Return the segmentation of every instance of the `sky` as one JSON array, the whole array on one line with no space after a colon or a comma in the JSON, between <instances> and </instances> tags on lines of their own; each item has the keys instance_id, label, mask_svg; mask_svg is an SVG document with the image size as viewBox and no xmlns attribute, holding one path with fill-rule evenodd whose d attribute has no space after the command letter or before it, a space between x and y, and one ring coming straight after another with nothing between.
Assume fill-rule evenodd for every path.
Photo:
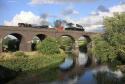
<instances>
[{"instance_id":1,"label":"sky","mask_svg":"<svg viewBox=\"0 0 125 84\"><path fill-rule=\"evenodd\" d=\"M58 19L64 20L67 22L71 22L75 24L79 24L83 25L86 31L103 31L103 18L107 16L112 17L114 12L118 12L120 13L125 12L125 0L0 0L0 25L13 26L17 26L19 22L22 22L36 25L45 24L53 25L53 22Z\"/></svg>"}]
</instances>

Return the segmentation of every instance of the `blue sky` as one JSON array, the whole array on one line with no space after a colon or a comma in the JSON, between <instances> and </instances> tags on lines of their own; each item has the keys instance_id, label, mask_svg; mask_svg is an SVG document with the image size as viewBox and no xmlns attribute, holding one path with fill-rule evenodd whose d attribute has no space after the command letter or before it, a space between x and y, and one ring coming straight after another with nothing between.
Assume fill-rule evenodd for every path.
<instances>
[{"instance_id":1,"label":"blue sky","mask_svg":"<svg viewBox=\"0 0 125 84\"><path fill-rule=\"evenodd\" d=\"M95 11L97 12L98 11L98 7L101 5L102 6L106 9L108 9L114 6L116 6L120 4L120 1L124 1L122 0L89 0L89 2L86 1L88 0L66 0L68 1L64 0L52 0L53 1L53 3L49 3L49 1L52 1L50 0L0 0L0 14L1 12L0 21L0 25L4 25L5 23L3 22L7 21L11 21L16 15L17 13L18 15L22 12L21 11L27 12L30 11L32 13L37 16L42 16L40 15L46 14L47 16L47 20L50 22L52 22L57 19L64 19L64 17L68 17L69 19L69 17L75 20L78 20L84 17L89 16L90 16L91 13ZM42 3L43 2L45 3Z\"/></svg>"}]
</instances>

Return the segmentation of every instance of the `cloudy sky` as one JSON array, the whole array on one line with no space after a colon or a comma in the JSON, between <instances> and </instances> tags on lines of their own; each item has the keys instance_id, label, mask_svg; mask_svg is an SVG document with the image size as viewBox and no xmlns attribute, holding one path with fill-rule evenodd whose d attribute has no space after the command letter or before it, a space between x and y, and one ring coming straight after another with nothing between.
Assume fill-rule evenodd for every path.
<instances>
[{"instance_id":1,"label":"cloudy sky","mask_svg":"<svg viewBox=\"0 0 125 84\"><path fill-rule=\"evenodd\" d=\"M107 16L112 17L114 12L120 12L118 13L125 12L125 1L123 0L0 0L0 25L15 26L20 22L22 22L39 25L42 24L48 24L52 25L55 20L59 19L66 20L66 21L83 25L86 31L102 31L103 25L102 26L103 20L103 18Z\"/></svg>"}]
</instances>

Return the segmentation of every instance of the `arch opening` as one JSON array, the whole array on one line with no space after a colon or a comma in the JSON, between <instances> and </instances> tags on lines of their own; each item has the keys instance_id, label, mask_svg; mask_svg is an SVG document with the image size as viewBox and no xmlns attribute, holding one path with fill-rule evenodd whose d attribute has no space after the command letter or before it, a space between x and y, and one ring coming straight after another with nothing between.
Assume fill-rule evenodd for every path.
<instances>
[{"instance_id":1,"label":"arch opening","mask_svg":"<svg viewBox=\"0 0 125 84\"><path fill-rule=\"evenodd\" d=\"M72 50L70 49L74 48L75 44L74 46L75 42L75 40L72 36L68 35L61 35L63 36L59 36L61 37L59 38L61 46L60 47L64 50L69 49L67 50Z\"/></svg>"},{"instance_id":2,"label":"arch opening","mask_svg":"<svg viewBox=\"0 0 125 84\"><path fill-rule=\"evenodd\" d=\"M78 39L78 43L79 49L81 52L87 52L87 45L91 42L91 38L87 35L83 35Z\"/></svg>"},{"instance_id":3,"label":"arch opening","mask_svg":"<svg viewBox=\"0 0 125 84\"><path fill-rule=\"evenodd\" d=\"M82 35L78 40L78 45L81 46L86 46L90 41L91 43L91 41L90 37L86 35Z\"/></svg>"},{"instance_id":4,"label":"arch opening","mask_svg":"<svg viewBox=\"0 0 125 84\"><path fill-rule=\"evenodd\" d=\"M11 51L12 52L18 51L19 49L22 38L22 35L21 35L17 33L13 33L9 34L3 38L2 45L2 51L5 52Z\"/></svg>"},{"instance_id":5,"label":"arch opening","mask_svg":"<svg viewBox=\"0 0 125 84\"><path fill-rule=\"evenodd\" d=\"M35 36L34 36L32 40L31 49L32 51L36 51L38 49L36 47L38 42L43 41L46 37L47 36L43 34L39 34Z\"/></svg>"},{"instance_id":6,"label":"arch opening","mask_svg":"<svg viewBox=\"0 0 125 84\"><path fill-rule=\"evenodd\" d=\"M91 38L87 35L83 35L79 37L78 42L79 53L78 54L78 64L80 65L84 65L86 67L90 65L91 65L92 61L92 56L91 58L88 46L91 41Z\"/></svg>"}]
</instances>

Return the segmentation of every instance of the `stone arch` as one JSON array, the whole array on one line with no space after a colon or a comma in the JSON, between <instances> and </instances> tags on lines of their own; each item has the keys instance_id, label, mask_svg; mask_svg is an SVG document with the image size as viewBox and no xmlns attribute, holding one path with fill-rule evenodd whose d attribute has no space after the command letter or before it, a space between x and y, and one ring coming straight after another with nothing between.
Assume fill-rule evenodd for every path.
<instances>
[{"instance_id":1,"label":"stone arch","mask_svg":"<svg viewBox=\"0 0 125 84\"><path fill-rule=\"evenodd\" d=\"M74 37L70 35L65 34L60 36L59 37L59 38L63 36L66 36L72 39L73 42L75 42L75 38Z\"/></svg>"},{"instance_id":2,"label":"stone arch","mask_svg":"<svg viewBox=\"0 0 125 84\"><path fill-rule=\"evenodd\" d=\"M48 36L44 34L37 34L36 36L42 41L43 40Z\"/></svg>"},{"instance_id":3,"label":"stone arch","mask_svg":"<svg viewBox=\"0 0 125 84\"><path fill-rule=\"evenodd\" d=\"M86 53L88 48L88 46L91 41L91 39L89 35L81 35L78 39L78 43L79 51L84 52Z\"/></svg>"},{"instance_id":4,"label":"stone arch","mask_svg":"<svg viewBox=\"0 0 125 84\"><path fill-rule=\"evenodd\" d=\"M2 41L2 51L16 51L20 50L20 46L23 36L21 34L17 33L12 33L8 34L5 34ZM7 46L8 47L4 46L4 40L8 38L8 41L10 37L10 42L8 42Z\"/></svg>"},{"instance_id":5,"label":"stone arch","mask_svg":"<svg viewBox=\"0 0 125 84\"><path fill-rule=\"evenodd\" d=\"M89 35L83 35L79 37L85 37L88 43L91 42L91 39Z\"/></svg>"},{"instance_id":6,"label":"stone arch","mask_svg":"<svg viewBox=\"0 0 125 84\"><path fill-rule=\"evenodd\" d=\"M44 34L37 34L32 38L31 49L32 51L35 51L36 50L36 43L38 43L39 41L43 41L48 36ZM34 39L34 38L36 38ZM36 40L35 40L36 39Z\"/></svg>"},{"instance_id":7,"label":"stone arch","mask_svg":"<svg viewBox=\"0 0 125 84\"><path fill-rule=\"evenodd\" d=\"M60 40L61 42L62 40L61 44L61 48L65 50L65 48L73 49L75 48L75 38L74 37L70 35L65 34L63 35L62 35L58 37ZM64 36L65 36L71 39L71 42L69 39L68 45L67 42L64 40L64 41L60 38ZM64 43L66 42L66 44ZM65 47L63 46L65 45ZM67 39L67 41L68 41L68 40ZM66 46L67 45L67 48Z\"/></svg>"}]
</instances>

